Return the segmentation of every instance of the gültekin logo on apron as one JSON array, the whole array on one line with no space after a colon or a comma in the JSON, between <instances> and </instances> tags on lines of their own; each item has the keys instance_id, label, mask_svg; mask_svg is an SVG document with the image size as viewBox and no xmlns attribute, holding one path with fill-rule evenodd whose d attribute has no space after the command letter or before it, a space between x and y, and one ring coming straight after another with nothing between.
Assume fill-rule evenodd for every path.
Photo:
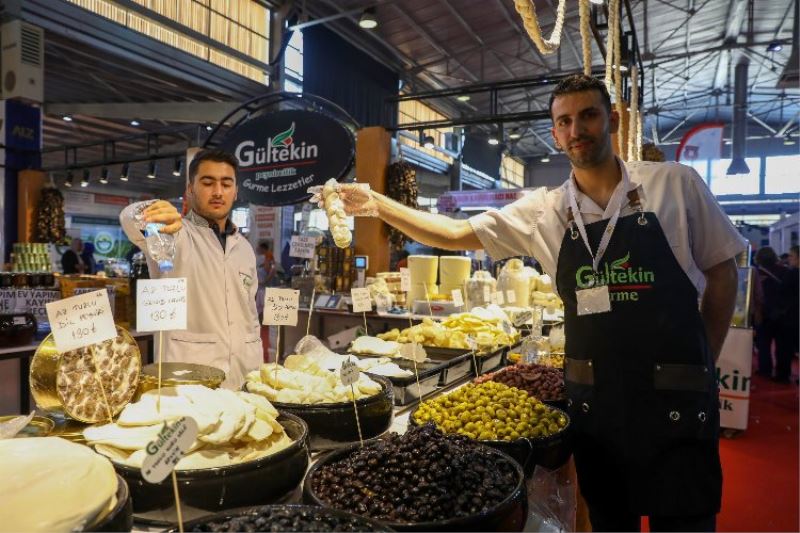
<instances>
[{"instance_id":1,"label":"g\u00fcltekin logo on apron","mask_svg":"<svg viewBox=\"0 0 800 533\"><path fill-rule=\"evenodd\" d=\"M629 251L624 257L610 262L605 262L603 269L599 272L593 272L592 265L580 267L576 272L576 284L579 289L585 289L593 287L607 285L612 301L639 301L639 291L652 289L652 285L655 281L655 272L639 267L634 267L631 263Z\"/></svg>"}]
</instances>

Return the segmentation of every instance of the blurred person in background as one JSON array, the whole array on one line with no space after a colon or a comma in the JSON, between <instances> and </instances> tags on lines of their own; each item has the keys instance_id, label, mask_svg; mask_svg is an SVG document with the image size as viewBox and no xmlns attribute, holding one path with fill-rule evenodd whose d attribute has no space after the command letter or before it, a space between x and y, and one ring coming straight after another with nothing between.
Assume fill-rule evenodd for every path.
<instances>
[{"instance_id":1,"label":"blurred person in background","mask_svg":"<svg viewBox=\"0 0 800 533\"><path fill-rule=\"evenodd\" d=\"M97 264L94 255L95 248L93 243L85 242L83 246L81 254L81 258L85 266L84 273L92 275L96 273L97 268Z\"/></svg>"},{"instance_id":2,"label":"blurred person in background","mask_svg":"<svg viewBox=\"0 0 800 533\"><path fill-rule=\"evenodd\" d=\"M83 242L81 238L74 238L70 244L70 248L62 254L62 266L64 274L81 274L85 272L85 264L82 258L83 246Z\"/></svg>"},{"instance_id":3,"label":"blurred person in background","mask_svg":"<svg viewBox=\"0 0 800 533\"><path fill-rule=\"evenodd\" d=\"M791 295L790 271L779 264L778 256L771 247L762 247L755 255L758 278L761 288L760 308L756 313L756 345L758 352L758 374L782 383L789 383L791 367L791 360L795 343L792 338L793 332L797 332L797 319L792 326L792 300L797 304L797 294ZM775 346L775 360L773 365L772 349L773 341Z\"/></svg>"}]
</instances>

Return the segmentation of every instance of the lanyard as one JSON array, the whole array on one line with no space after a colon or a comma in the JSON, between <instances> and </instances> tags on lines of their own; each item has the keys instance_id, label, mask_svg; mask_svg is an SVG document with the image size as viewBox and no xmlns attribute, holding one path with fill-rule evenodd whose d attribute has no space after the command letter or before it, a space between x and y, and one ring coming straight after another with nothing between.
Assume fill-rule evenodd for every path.
<instances>
[{"instance_id":1,"label":"lanyard","mask_svg":"<svg viewBox=\"0 0 800 533\"><path fill-rule=\"evenodd\" d=\"M616 226L630 185L630 181L624 165L619 164L622 175L622 179L615 190L609 203L609 208L612 209L612 216L601 238L596 255L592 253L582 216L578 207L576 194L574 172L571 176L568 183L569 189L569 199L574 219L581 237L592 259L593 272L598 272L599 264L609 244L614 230Z\"/></svg>"}]
</instances>

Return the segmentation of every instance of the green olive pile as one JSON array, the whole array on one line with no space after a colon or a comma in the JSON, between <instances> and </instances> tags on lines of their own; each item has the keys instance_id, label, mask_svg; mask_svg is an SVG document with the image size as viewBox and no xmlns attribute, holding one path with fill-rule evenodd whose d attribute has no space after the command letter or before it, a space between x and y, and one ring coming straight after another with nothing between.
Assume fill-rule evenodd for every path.
<instances>
[{"instance_id":1,"label":"green olive pile","mask_svg":"<svg viewBox=\"0 0 800 533\"><path fill-rule=\"evenodd\" d=\"M460 434L472 439L512 441L521 438L540 438L550 436L564 429L567 423L565 416L560 412L549 407L532 397L525 391L499 383L491 381L479 384L469 384L447 395L422 403L414 415L414 420L418 425L433 421L439 429L448 434Z\"/></svg>"}]
</instances>

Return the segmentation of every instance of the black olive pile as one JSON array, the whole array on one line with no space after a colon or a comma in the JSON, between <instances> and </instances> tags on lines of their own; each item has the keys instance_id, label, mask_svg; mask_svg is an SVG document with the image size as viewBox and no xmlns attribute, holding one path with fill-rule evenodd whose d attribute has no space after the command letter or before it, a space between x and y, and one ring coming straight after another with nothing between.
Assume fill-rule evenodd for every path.
<instances>
[{"instance_id":1,"label":"black olive pile","mask_svg":"<svg viewBox=\"0 0 800 533\"><path fill-rule=\"evenodd\" d=\"M518 483L518 473L514 466L485 448L462 436L445 435L438 431L432 423L417 427L412 427L402 436L395 434L353 452L345 458L320 467L311 478L312 491L329 506L384 521L399 523L413 523L445 520L484 512L500 503L512 494Z\"/></svg>"},{"instance_id":2,"label":"black olive pile","mask_svg":"<svg viewBox=\"0 0 800 533\"><path fill-rule=\"evenodd\" d=\"M235 517L225 520L204 522L195 526L189 531L198 532L346 532L366 532L374 530L374 526L367 522L354 517L342 517L328 514L321 508L311 509L300 507L274 507L266 506L246 515Z\"/></svg>"}]
</instances>

